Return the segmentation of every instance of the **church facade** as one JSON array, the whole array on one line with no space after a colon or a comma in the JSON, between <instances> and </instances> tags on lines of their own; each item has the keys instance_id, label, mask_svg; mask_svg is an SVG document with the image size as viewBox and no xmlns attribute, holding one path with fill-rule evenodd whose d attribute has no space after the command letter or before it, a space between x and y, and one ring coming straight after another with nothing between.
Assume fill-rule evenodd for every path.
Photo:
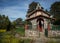
<instances>
[{"instance_id":1,"label":"church facade","mask_svg":"<svg viewBox=\"0 0 60 43\"><path fill-rule=\"evenodd\" d=\"M36 10L31 11L33 12L27 13L26 17L27 15L26 20L26 21L30 21L32 23L31 27L33 28L29 29L27 29L29 28L25 29L25 36L30 37L40 37L45 36L45 31L47 28L48 32L51 28L51 20L55 20L52 18L51 18L49 13L45 12L39 4L40 3L38 3L35 9ZM28 26L27 25L27 27L28 27Z\"/></svg>"}]
</instances>

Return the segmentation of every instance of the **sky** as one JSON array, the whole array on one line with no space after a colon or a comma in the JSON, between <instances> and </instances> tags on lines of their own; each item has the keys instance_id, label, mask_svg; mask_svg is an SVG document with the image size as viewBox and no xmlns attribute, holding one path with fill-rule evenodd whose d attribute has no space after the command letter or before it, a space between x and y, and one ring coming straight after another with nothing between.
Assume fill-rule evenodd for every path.
<instances>
[{"instance_id":1,"label":"sky","mask_svg":"<svg viewBox=\"0 0 60 43\"><path fill-rule=\"evenodd\" d=\"M39 2L44 9L50 10L50 8L51 4L52 4L57 1L60 1L60 0L0 0L0 13L1 15L5 15L8 16L11 21L13 21L17 19L18 18L22 18L24 21L26 18L26 16L29 4L34 1L37 2Z\"/></svg>"}]
</instances>

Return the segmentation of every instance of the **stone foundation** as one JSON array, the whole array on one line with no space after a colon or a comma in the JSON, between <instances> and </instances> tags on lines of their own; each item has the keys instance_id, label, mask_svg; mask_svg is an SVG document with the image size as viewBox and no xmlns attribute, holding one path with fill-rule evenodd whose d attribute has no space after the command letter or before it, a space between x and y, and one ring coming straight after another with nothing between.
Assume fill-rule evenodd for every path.
<instances>
[{"instance_id":1,"label":"stone foundation","mask_svg":"<svg viewBox=\"0 0 60 43\"><path fill-rule=\"evenodd\" d=\"M25 35L26 37L35 38L44 38L45 36L44 30L43 32L39 32L38 30L25 30Z\"/></svg>"},{"instance_id":2,"label":"stone foundation","mask_svg":"<svg viewBox=\"0 0 60 43\"><path fill-rule=\"evenodd\" d=\"M59 31L52 30L48 31L48 37L55 37L60 36L60 31Z\"/></svg>"},{"instance_id":3,"label":"stone foundation","mask_svg":"<svg viewBox=\"0 0 60 43\"><path fill-rule=\"evenodd\" d=\"M28 37L39 37L39 32L34 30L25 30L25 36Z\"/></svg>"}]
</instances>

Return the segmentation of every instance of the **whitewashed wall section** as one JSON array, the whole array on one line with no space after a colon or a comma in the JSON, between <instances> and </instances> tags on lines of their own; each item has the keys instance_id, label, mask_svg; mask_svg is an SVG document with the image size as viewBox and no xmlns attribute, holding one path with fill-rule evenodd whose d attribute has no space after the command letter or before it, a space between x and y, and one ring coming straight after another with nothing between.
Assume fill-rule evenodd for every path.
<instances>
[{"instance_id":1,"label":"whitewashed wall section","mask_svg":"<svg viewBox=\"0 0 60 43\"><path fill-rule=\"evenodd\" d=\"M35 20L31 20L32 25L32 29L36 29L37 27L37 19L33 19Z\"/></svg>"}]
</instances>

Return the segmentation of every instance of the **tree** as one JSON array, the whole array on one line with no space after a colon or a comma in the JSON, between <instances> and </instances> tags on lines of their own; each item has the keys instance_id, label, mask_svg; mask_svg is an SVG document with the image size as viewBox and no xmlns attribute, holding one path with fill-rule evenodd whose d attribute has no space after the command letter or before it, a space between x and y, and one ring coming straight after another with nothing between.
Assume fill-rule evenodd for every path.
<instances>
[{"instance_id":1,"label":"tree","mask_svg":"<svg viewBox=\"0 0 60 43\"><path fill-rule=\"evenodd\" d=\"M11 29L10 28L11 24L9 19L8 16L2 15L0 15L0 29L6 29L7 31Z\"/></svg>"},{"instance_id":2,"label":"tree","mask_svg":"<svg viewBox=\"0 0 60 43\"><path fill-rule=\"evenodd\" d=\"M56 2L52 4L50 9L50 13L55 16L54 17L54 18L59 19L60 19L60 2Z\"/></svg>"},{"instance_id":3,"label":"tree","mask_svg":"<svg viewBox=\"0 0 60 43\"><path fill-rule=\"evenodd\" d=\"M15 23L16 26L22 26L23 25L23 21L22 18L18 18L12 23Z\"/></svg>"},{"instance_id":4,"label":"tree","mask_svg":"<svg viewBox=\"0 0 60 43\"><path fill-rule=\"evenodd\" d=\"M36 7L38 3L36 2L31 2L33 3L29 4L29 8L27 12L28 13L29 13L36 9Z\"/></svg>"},{"instance_id":5,"label":"tree","mask_svg":"<svg viewBox=\"0 0 60 43\"><path fill-rule=\"evenodd\" d=\"M6 19L5 23L6 21L7 31L9 31L11 30L11 23L7 15Z\"/></svg>"},{"instance_id":6,"label":"tree","mask_svg":"<svg viewBox=\"0 0 60 43\"><path fill-rule=\"evenodd\" d=\"M53 24L57 25L60 24L59 22L60 20L60 2L56 2L52 4L50 10L50 14L53 15L53 16L56 20Z\"/></svg>"},{"instance_id":7,"label":"tree","mask_svg":"<svg viewBox=\"0 0 60 43\"><path fill-rule=\"evenodd\" d=\"M45 12L49 13L49 12L46 8Z\"/></svg>"},{"instance_id":8,"label":"tree","mask_svg":"<svg viewBox=\"0 0 60 43\"><path fill-rule=\"evenodd\" d=\"M24 26L26 24L32 25L33 24L29 21L25 21L27 20L23 21Z\"/></svg>"},{"instance_id":9,"label":"tree","mask_svg":"<svg viewBox=\"0 0 60 43\"><path fill-rule=\"evenodd\" d=\"M37 6L39 3L39 7L40 6L39 2L34 2L33 0L33 2L29 4L29 7L27 13L29 13L33 11L34 9L35 11ZM42 10L45 8L41 7Z\"/></svg>"},{"instance_id":10,"label":"tree","mask_svg":"<svg viewBox=\"0 0 60 43\"><path fill-rule=\"evenodd\" d=\"M56 25L60 25L60 19L58 20L57 20L52 24Z\"/></svg>"}]
</instances>

